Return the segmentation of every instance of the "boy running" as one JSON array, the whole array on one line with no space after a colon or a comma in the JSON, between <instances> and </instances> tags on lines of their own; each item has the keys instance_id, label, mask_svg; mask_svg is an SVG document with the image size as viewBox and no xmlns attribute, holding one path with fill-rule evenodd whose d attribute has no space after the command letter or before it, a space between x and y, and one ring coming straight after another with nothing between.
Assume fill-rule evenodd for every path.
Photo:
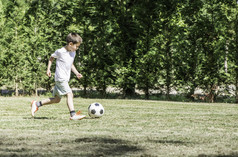
<instances>
[{"instance_id":1,"label":"boy running","mask_svg":"<svg viewBox=\"0 0 238 157\"><path fill-rule=\"evenodd\" d=\"M50 71L53 60L56 59L55 83L55 86L53 90L53 98L49 98L41 101L32 101L31 106L31 113L34 118L35 113L41 106L51 104L58 103L60 102L63 95L67 95L67 104L70 114L70 119L73 120L78 120L82 119L87 116L83 115L80 115L80 111L79 110L76 114L74 107L73 100L73 94L68 82L69 82L71 73L71 71L76 75L79 80L82 76L77 70L73 64L76 53L76 51L79 47L82 42L82 38L76 33L70 33L67 37L66 39L67 45L55 51L51 56L48 63L47 74L50 78L51 76L51 71Z\"/></svg>"}]
</instances>

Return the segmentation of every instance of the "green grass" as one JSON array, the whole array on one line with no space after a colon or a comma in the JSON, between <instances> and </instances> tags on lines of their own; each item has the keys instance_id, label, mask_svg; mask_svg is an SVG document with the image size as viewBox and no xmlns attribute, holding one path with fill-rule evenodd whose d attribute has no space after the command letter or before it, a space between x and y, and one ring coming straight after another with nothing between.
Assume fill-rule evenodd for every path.
<instances>
[{"instance_id":1,"label":"green grass","mask_svg":"<svg viewBox=\"0 0 238 157\"><path fill-rule=\"evenodd\" d=\"M186 103L159 101L131 100L123 100L89 99L75 98L75 107L81 109L83 113L87 114L87 108L90 103L99 102L104 106L106 112L102 118L96 119L87 118L80 121L70 121L65 98L59 104L41 107L36 114L36 118L31 118L30 111L30 102L34 99L44 99L45 97L36 98L28 97L0 97L0 156L22 156L26 157L31 156L37 157L38 156L86 156L86 157L99 156L182 156L238 156L238 105L234 104L226 104Z\"/></svg>"}]
</instances>

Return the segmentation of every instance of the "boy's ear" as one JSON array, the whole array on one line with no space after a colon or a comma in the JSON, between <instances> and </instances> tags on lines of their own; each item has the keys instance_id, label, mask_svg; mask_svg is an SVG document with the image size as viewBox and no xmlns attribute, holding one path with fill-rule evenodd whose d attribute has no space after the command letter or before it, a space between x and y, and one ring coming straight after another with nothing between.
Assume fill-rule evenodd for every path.
<instances>
[{"instance_id":1,"label":"boy's ear","mask_svg":"<svg viewBox=\"0 0 238 157\"><path fill-rule=\"evenodd\" d=\"M73 44L74 46L73 42L69 42L68 45L72 46Z\"/></svg>"}]
</instances>

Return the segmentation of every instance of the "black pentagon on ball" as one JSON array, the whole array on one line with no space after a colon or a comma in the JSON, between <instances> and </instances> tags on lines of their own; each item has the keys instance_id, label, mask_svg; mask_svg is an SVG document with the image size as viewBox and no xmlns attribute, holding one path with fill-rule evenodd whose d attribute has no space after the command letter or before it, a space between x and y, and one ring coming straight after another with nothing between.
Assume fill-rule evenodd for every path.
<instances>
[{"instance_id":1,"label":"black pentagon on ball","mask_svg":"<svg viewBox=\"0 0 238 157\"><path fill-rule=\"evenodd\" d=\"M102 108L100 111L100 114L104 114L102 113L104 112Z\"/></svg>"},{"instance_id":2,"label":"black pentagon on ball","mask_svg":"<svg viewBox=\"0 0 238 157\"><path fill-rule=\"evenodd\" d=\"M100 104L99 103L95 103L95 106L100 106Z\"/></svg>"},{"instance_id":3,"label":"black pentagon on ball","mask_svg":"<svg viewBox=\"0 0 238 157\"><path fill-rule=\"evenodd\" d=\"M93 108L91 111L91 114L95 114L96 112L95 108L94 110Z\"/></svg>"}]
</instances>

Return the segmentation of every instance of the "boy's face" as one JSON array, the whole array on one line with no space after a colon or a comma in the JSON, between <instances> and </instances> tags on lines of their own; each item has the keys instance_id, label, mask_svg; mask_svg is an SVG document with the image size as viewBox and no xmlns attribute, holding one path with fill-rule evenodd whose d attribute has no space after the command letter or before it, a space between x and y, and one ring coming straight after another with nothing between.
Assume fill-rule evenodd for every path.
<instances>
[{"instance_id":1,"label":"boy's face","mask_svg":"<svg viewBox=\"0 0 238 157\"><path fill-rule=\"evenodd\" d=\"M71 41L68 46L69 51L73 52L77 50L78 50L79 46L80 46L80 42L75 44L74 45Z\"/></svg>"}]
</instances>

